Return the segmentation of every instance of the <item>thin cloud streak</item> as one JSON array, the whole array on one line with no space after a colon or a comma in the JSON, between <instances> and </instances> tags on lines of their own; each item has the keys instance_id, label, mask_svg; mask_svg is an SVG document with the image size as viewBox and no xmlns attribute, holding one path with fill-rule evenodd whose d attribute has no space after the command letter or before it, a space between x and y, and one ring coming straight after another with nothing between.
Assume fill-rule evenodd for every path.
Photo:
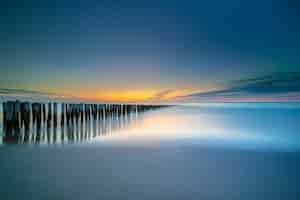
<instances>
[{"instance_id":1,"label":"thin cloud streak","mask_svg":"<svg viewBox=\"0 0 300 200\"><path fill-rule=\"evenodd\" d=\"M174 100L179 101L300 101L300 72L289 72L287 73L275 73L270 75L249 79L234 81L230 84L228 88L221 90L212 91L201 93L195 93L183 96L178 97Z\"/></svg>"},{"instance_id":2,"label":"thin cloud streak","mask_svg":"<svg viewBox=\"0 0 300 200\"><path fill-rule=\"evenodd\" d=\"M31 100L36 99L48 101L46 100L55 100L53 99L60 100L79 100L79 98L71 96L67 96L55 93L50 93L37 91L20 89L12 89L0 88L0 98L9 99L17 99L15 98L26 100Z\"/></svg>"}]
</instances>

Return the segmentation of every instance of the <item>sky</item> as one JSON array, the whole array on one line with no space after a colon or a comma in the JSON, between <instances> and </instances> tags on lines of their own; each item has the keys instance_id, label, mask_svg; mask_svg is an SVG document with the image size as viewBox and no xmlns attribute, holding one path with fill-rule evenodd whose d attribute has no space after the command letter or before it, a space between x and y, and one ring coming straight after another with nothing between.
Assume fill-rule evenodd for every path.
<instances>
[{"instance_id":1,"label":"sky","mask_svg":"<svg viewBox=\"0 0 300 200\"><path fill-rule=\"evenodd\" d=\"M6 94L9 89L13 94L17 91L30 91L63 96L71 96L89 100L130 102L135 101L169 101L175 99L180 101L217 100L244 101L299 100L300 83L300 18L299 14L300 4L297 0L258 0L249 1L237 0L183 1L169 0L153 1L129 0L125 1L67 0L38 1L30 0L21 2L12 0L1 5L0 14L0 93ZM263 84L255 84L252 80L263 80ZM227 97L230 91L231 97Z\"/></svg>"}]
</instances>

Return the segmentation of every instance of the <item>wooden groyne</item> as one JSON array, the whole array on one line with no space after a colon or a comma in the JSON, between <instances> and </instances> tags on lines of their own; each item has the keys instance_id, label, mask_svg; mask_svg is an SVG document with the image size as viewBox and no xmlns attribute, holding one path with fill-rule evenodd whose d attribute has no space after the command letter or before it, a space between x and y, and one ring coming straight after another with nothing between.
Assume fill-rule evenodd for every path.
<instances>
[{"instance_id":1,"label":"wooden groyne","mask_svg":"<svg viewBox=\"0 0 300 200\"><path fill-rule=\"evenodd\" d=\"M74 103L61 103L53 102L45 103L12 101L2 102L3 110L3 130L2 139L3 143L62 143L84 141L100 135L104 135L112 133L116 129L123 127L135 120L138 114L152 110L158 109L167 106L157 105L142 105L120 104L96 104Z\"/></svg>"}]
</instances>

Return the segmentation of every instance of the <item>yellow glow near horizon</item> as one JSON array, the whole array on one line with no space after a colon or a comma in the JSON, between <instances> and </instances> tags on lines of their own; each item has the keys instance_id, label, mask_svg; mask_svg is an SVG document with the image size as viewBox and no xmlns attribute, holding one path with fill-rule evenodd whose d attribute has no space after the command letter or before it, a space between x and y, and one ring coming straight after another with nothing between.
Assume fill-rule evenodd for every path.
<instances>
[{"instance_id":1,"label":"yellow glow near horizon","mask_svg":"<svg viewBox=\"0 0 300 200\"><path fill-rule=\"evenodd\" d=\"M192 92L191 90L154 90L148 89L146 90L104 90L101 92L89 92L87 91L81 92L80 97L81 98L89 100L101 101L116 102L135 102L156 101L167 101L171 100L176 97L179 96L188 94Z\"/></svg>"},{"instance_id":2,"label":"yellow glow near horizon","mask_svg":"<svg viewBox=\"0 0 300 200\"><path fill-rule=\"evenodd\" d=\"M117 91L107 92L101 93L101 92L96 94L96 98L98 99L102 99L110 101L144 101L150 98L154 95L155 95L155 91L147 90L143 91Z\"/></svg>"},{"instance_id":3,"label":"yellow glow near horizon","mask_svg":"<svg viewBox=\"0 0 300 200\"><path fill-rule=\"evenodd\" d=\"M80 96L85 99L94 100L110 101L115 102L127 102L140 101L144 101L150 98L154 95L155 95L156 91L152 90L138 90L134 91L129 90L115 91L109 90L111 91L103 90L103 92L97 92L90 94L81 94Z\"/></svg>"}]
</instances>

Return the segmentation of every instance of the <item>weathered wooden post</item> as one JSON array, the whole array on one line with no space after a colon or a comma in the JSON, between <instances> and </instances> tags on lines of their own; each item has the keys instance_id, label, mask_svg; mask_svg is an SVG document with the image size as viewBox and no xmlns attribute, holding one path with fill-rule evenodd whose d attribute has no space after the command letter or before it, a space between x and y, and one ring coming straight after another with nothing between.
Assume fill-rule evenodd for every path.
<instances>
[{"instance_id":1,"label":"weathered wooden post","mask_svg":"<svg viewBox=\"0 0 300 200\"><path fill-rule=\"evenodd\" d=\"M24 126L24 142L26 142L26 144L29 140L30 123L30 106L28 102L23 102L20 107L21 111L20 110L21 114L21 126Z\"/></svg>"},{"instance_id":2,"label":"weathered wooden post","mask_svg":"<svg viewBox=\"0 0 300 200\"><path fill-rule=\"evenodd\" d=\"M63 103L61 103L61 118L60 122L61 126L61 142L64 143L65 125L64 127L65 121L65 104Z\"/></svg>"},{"instance_id":3,"label":"weathered wooden post","mask_svg":"<svg viewBox=\"0 0 300 200\"><path fill-rule=\"evenodd\" d=\"M79 107L80 122L80 140L82 140L84 135L84 131L83 127L84 121L84 115L83 104L81 103L80 102Z\"/></svg>"},{"instance_id":4,"label":"weathered wooden post","mask_svg":"<svg viewBox=\"0 0 300 200\"><path fill-rule=\"evenodd\" d=\"M13 101L9 101L3 104L3 113L4 111L3 120L4 124L3 126L3 130L4 134L3 141L5 143L17 143L20 131L20 117L19 119L20 113L20 105L18 101L14 102Z\"/></svg>"},{"instance_id":5,"label":"weathered wooden post","mask_svg":"<svg viewBox=\"0 0 300 200\"><path fill-rule=\"evenodd\" d=\"M42 115L41 113L42 109L41 108L41 104L39 103L33 103L32 106L33 123L34 124L36 124L36 135L35 142L39 142L41 137L40 138L41 128L41 119Z\"/></svg>"},{"instance_id":6,"label":"weathered wooden post","mask_svg":"<svg viewBox=\"0 0 300 200\"><path fill-rule=\"evenodd\" d=\"M61 126L63 127L64 126L65 118L65 105L63 102L61 105Z\"/></svg>"},{"instance_id":7,"label":"weathered wooden post","mask_svg":"<svg viewBox=\"0 0 300 200\"><path fill-rule=\"evenodd\" d=\"M56 143L57 137L57 104L55 101L53 104L53 142Z\"/></svg>"},{"instance_id":8,"label":"weathered wooden post","mask_svg":"<svg viewBox=\"0 0 300 200\"><path fill-rule=\"evenodd\" d=\"M43 115L42 113L44 124L46 121L47 116L46 113L46 106L44 102L42 105L42 111Z\"/></svg>"},{"instance_id":9,"label":"weathered wooden post","mask_svg":"<svg viewBox=\"0 0 300 200\"><path fill-rule=\"evenodd\" d=\"M53 104L53 121L54 127L57 126L57 104L55 101Z\"/></svg>"},{"instance_id":10,"label":"weathered wooden post","mask_svg":"<svg viewBox=\"0 0 300 200\"><path fill-rule=\"evenodd\" d=\"M51 131L52 115L52 107L50 101L48 104L47 120L47 142L50 143L51 141Z\"/></svg>"}]
</instances>

